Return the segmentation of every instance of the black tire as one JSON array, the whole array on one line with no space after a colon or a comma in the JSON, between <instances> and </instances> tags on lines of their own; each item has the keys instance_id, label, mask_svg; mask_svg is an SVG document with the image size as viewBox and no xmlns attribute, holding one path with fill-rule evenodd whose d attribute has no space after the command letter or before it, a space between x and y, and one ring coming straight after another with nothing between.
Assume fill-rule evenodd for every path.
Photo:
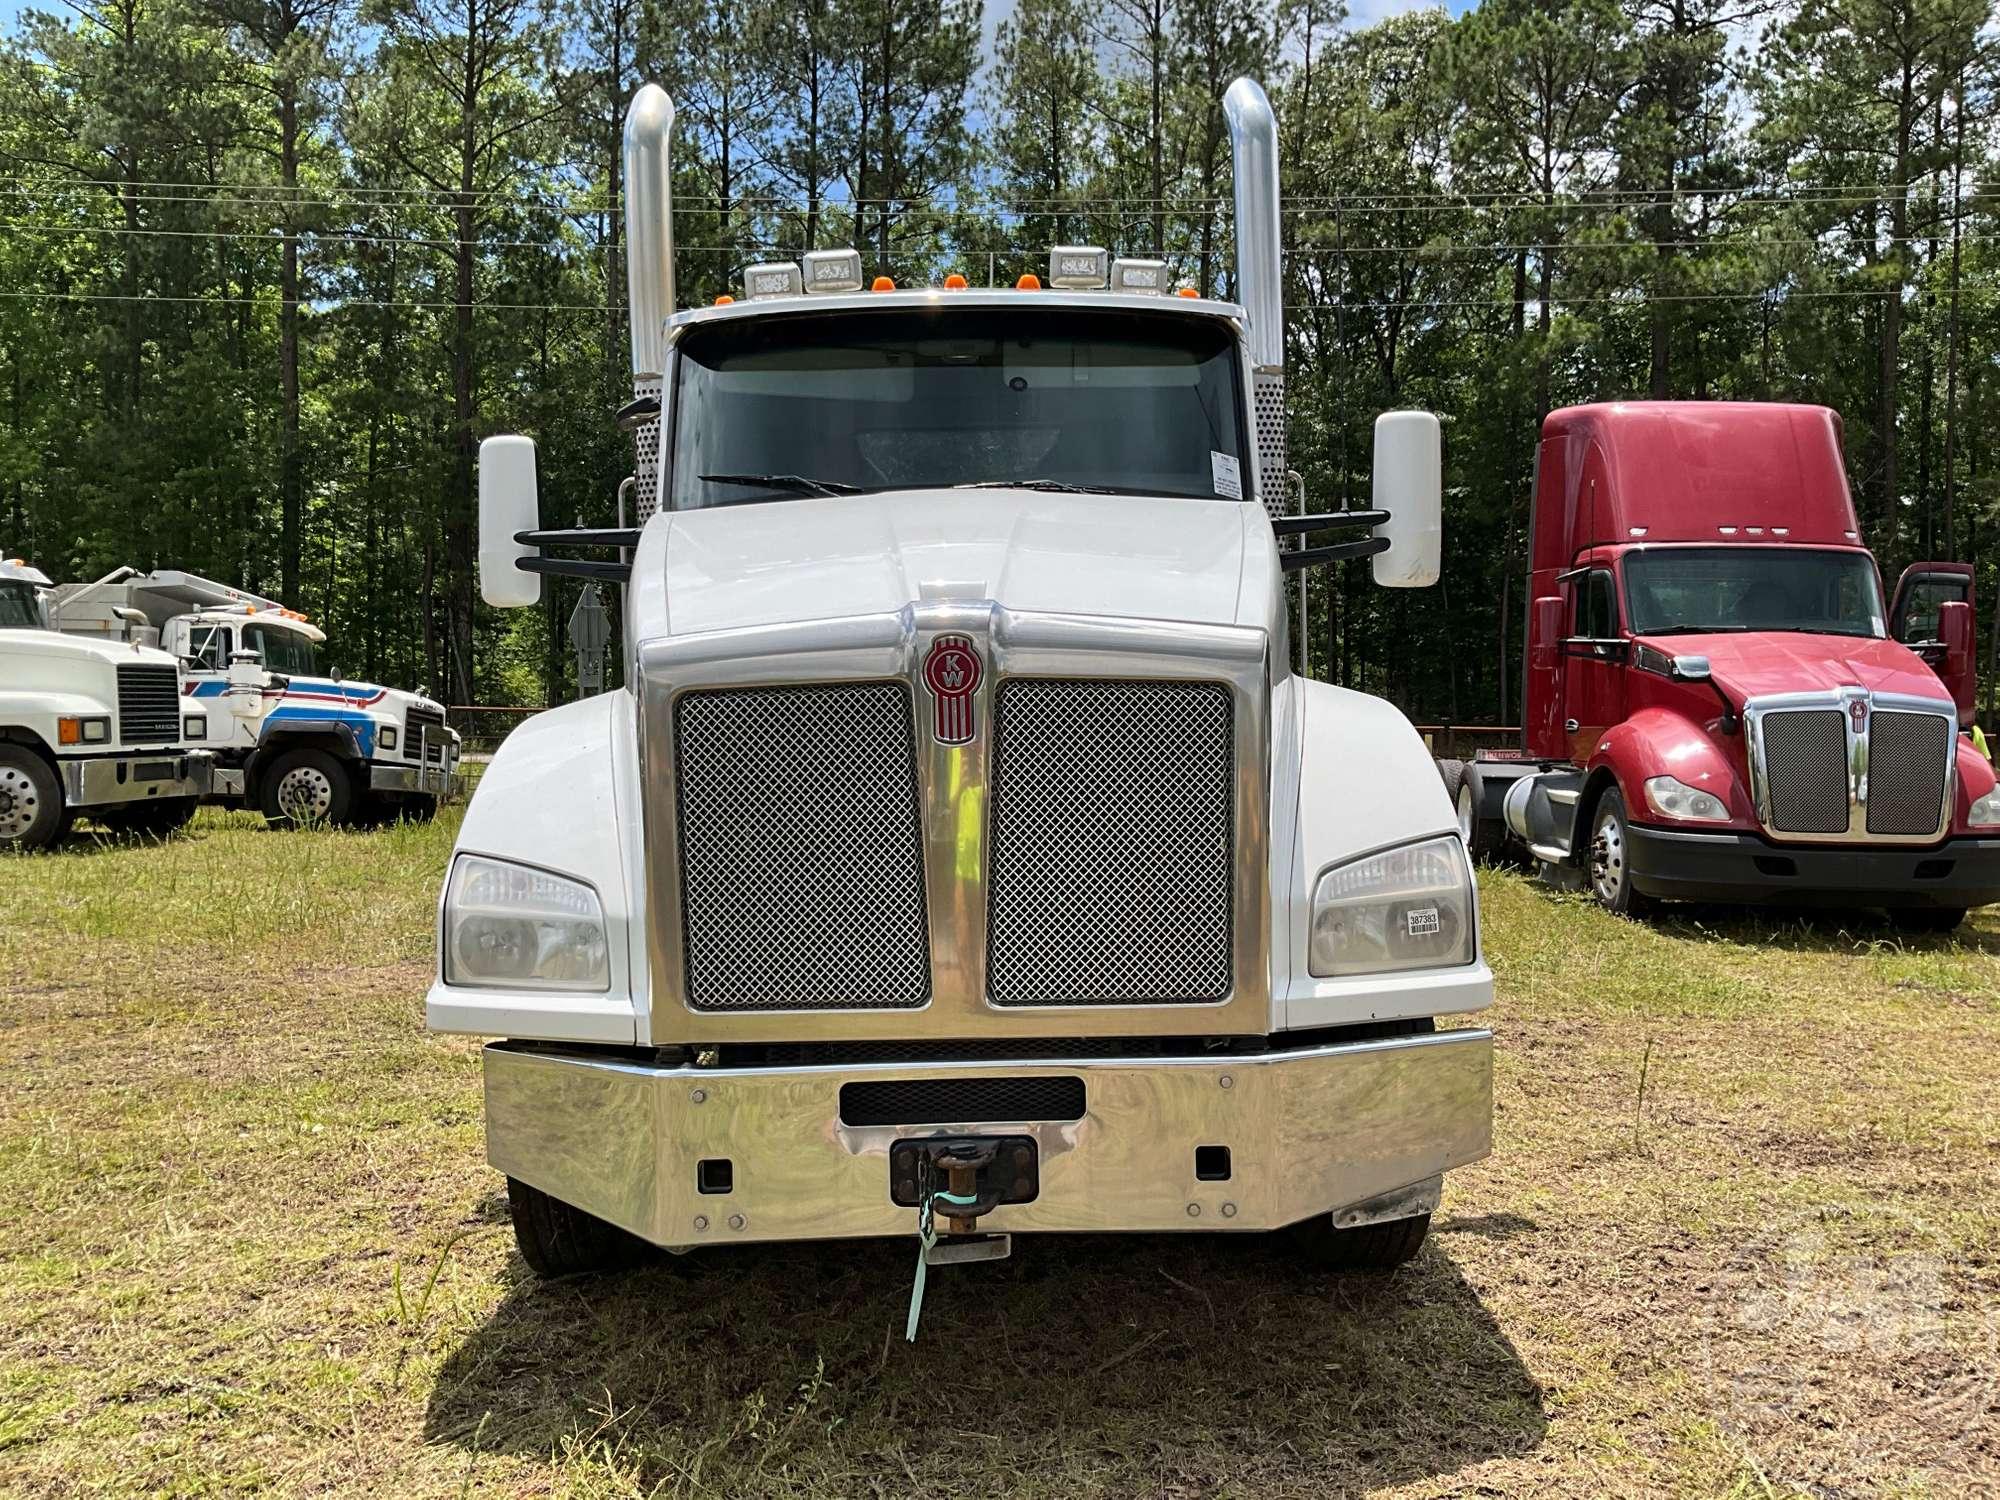
<instances>
[{"instance_id":1,"label":"black tire","mask_svg":"<svg viewBox=\"0 0 2000 1500\"><path fill-rule=\"evenodd\" d=\"M60 781L51 765L32 749L0 741L0 849L39 849L57 843L70 826Z\"/></svg>"},{"instance_id":2,"label":"black tire","mask_svg":"<svg viewBox=\"0 0 2000 1500\"><path fill-rule=\"evenodd\" d=\"M1484 803L1483 781L1475 767L1468 765L1464 769L1454 796L1455 815L1470 858L1474 864L1499 862L1504 856L1506 843L1505 828L1501 820L1482 815L1480 810Z\"/></svg>"},{"instance_id":3,"label":"black tire","mask_svg":"<svg viewBox=\"0 0 2000 1500\"><path fill-rule=\"evenodd\" d=\"M191 822L198 808L198 798L176 798L125 805L94 814L96 821L115 833L165 839L182 830Z\"/></svg>"},{"instance_id":4,"label":"black tire","mask_svg":"<svg viewBox=\"0 0 2000 1500\"><path fill-rule=\"evenodd\" d=\"M1912 934L1945 934L1957 929L1966 917L1966 908L1903 908L1889 910L1890 922L1900 931Z\"/></svg>"},{"instance_id":5,"label":"black tire","mask_svg":"<svg viewBox=\"0 0 2000 1500\"><path fill-rule=\"evenodd\" d=\"M1417 1256L1428 1234L1432 1215L1425 1213L1416 1216L1344 1229L1334 1227L1330 1214L1293 1226L1288 1232L1296 1252L1318 1269L1339 1273L1388 1274Z\"/></svg>"},{"instance_id":6,"label":"black tire","mask_svg":"<svg viewBox=\"0 0 2000 1500\"><path fill-rule=\"evenodd\" d=\"M353 783L346 766L327 752L309 747L284 751L260 771L258 789L259 806L270 826L284 828L322 822L334 826L345 826L353 820L356 804Z\"/></svg>"},{"instance_id":7,"label":"black tire","mask_svg":"<svg viewBox=\"0 0 2000 1500\"><path fill-rule=\"evenodd\" d=\"M512 1177L507 1179L509 1205L517 1245L525 1262L538 1277L551 1278L620 1269L652 1258L652 1247L636 1237Z\"/></svg>"},{"instance_id":8,"label":"black tire","mask_svg":"<svg viewBox=\"0 0 2000 1500\"><path fill-rule=\"evenodd\" d=\"M1637 917L1651 911L1655 903L1632 885L1629 858L1630 845L1629 826L1621 793L1613 786L1604 792L1592 810L1590 839L1585 851L1587 882L1600 904L1616 914Z\"/></svg>"},{"instance_id":9,"label":"black tire","mask_svg":"<svg viewBox=\"0 0 2000 1500\"><path fill-rule=\"evenodd\" d=\"M419 794L406 797L399 810L399 816L404 820L417 823L426 823L434 820L437 814L439 805L437 797L430 795Z\"/></svg>"}]
</instances>

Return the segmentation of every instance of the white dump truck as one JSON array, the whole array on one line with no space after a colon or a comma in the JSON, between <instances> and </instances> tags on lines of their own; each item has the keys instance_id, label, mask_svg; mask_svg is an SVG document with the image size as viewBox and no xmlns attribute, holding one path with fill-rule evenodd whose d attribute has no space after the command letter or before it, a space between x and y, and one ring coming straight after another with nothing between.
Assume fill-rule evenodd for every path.
<instances>
[{"instance_id":1,"label":"white dump truck","mask_svg":"<svg viewBox=\"0 0 2000 1500\"><path fill-rule=\"evenodd\" d=\"M459 789L460 736L446 725L443 707L423 695L332 676L320 661L325 635L301 613L269 599L176 569L143 573L124 567L94 582L60 588L50 609L55 625L67 633L154 643L185 663L185 691L217 758L213 800L258 809L275 825L322 821L339 826L404 816L424 819Z\"/></svg>"},{"instance_id":2,"label":"white dump truck","mask_svg":"<svg viewBox=\"0 0 2000 1500\"><path fill-rule=\"evenodd\" d=\"M79 813L115 831L167 835L186 825L211 787L212 755L189 744L203 739L199 713L186 709L175 657L139 644L78 640L48 628L49 578L20 559L0 559L0 849L45 847L61 838Z\"/></svg>"},{"instance_id":3,"label":"white dump truck","mask_svg":"<svg viewBox=\"0 0 2000 1500\"><path fill-rule=\"evenodd\" d=\"M1305 1252L1332 1268L1389 1269L1417 1251L1446 1172L1490 1151L1492 1035L1459 1019L1490 1004L1472 871L1425 744L1396 708L1292 671L1285 574L1368 555L1380 584L1425 585L1439 566L1439 425L1423 412L1378 419L1371 509L1287 514L1275 121L1261 88L1241 79L1226 101L1236 155L1237 304L1172 291L1166 265L1075 246L1053 252L1048 286L891 288L849 250L749 268L735 300L674 312L665 93L642 88L625 121L639 525L622 530L541 530L531 440L490 438L480 453L481 590L492 605L530 605L548 573L624 582L626 687L534 717L503 744L470 803L443 893L431 1028L484 1036L487 1158L507 1179L519 1249L537 1273L582 1272L640 1251L916 1233L926 1264L1006 1255L1013 1235L1085 1231L1294 1231Z\"/></svg>"}]
</instances>

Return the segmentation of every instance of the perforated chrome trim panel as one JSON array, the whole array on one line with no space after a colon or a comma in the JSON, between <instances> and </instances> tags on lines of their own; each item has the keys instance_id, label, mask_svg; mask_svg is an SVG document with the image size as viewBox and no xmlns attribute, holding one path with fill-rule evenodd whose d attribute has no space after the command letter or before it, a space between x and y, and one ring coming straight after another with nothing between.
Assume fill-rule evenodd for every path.
<instances>
[{"instance_id":1,"label":"perforated chrome trim panel","mask_svg":"<svg viewBox=\"0 0 2000 1500\"><path fill-rule=\"evenodd\" d=\"M633 524L643 526L660 506L658 461L663 419L657 418L636 430L635 502L636 512ZM658 380L643 380L635 383L635 398L653 397L658 400L662 395L662 383Z\"/></svg>"},{"instance_id":2,"label":"perforated chrome trim panel","mask_svg":"<svg viewBox=\"0 0 2000 1500\"><path fill-rule=\"evenodd\" d=\"M1849 792L1845 716L1839 709L1774 713L1764 718L1762 732L1771 809L1771 826L1779 832L1833 834L1846 830L1849 823Z\"/></svg>"},{"instance_id":3,"label":"perforated chrome trim panel","mask_svg":"<svg viewBox=\"0 0 2000 1500\"><path fill-rule=\"evenodd\" d=\"M1869 740L1866 828L1871 835L1931 836L1939 832L1947 770L1954 748L1955 724L1939 715L1878 710L1872 715Z\"/></svg>"},{"instance_id":4,"label":"perforated chrome trim panel","mask_svg":"<svg viewBox=\"0 0 2000 1500\"><path fill-rule=\"evenodd\" d=\"M1284 514L1288 503L1286 480L1288 452L1284 375L1278 370L1257 370L1253 379L1254 410L1261 500L1268 513L1275 518Z\"/></svg>"},{"instance_id":5,"label":"perforated chrome trim panel","mask_svg":"<svg viewBox=\"0 0 2000 1500\"><path fill-rule=\"evenodd\" d=\"M1221 684L1198 682L1011 679L997 690L989 842L987 994L999 1006L1140 1005L1219 1002L1232 986L1232 862L1235 735L1231 692Z\"/></svg>"},{"instance_id":6,"label":"perforated chrome trim panel","mask_svg":"<svg viewBox=\"0 0 2000 1500\"><path fill-rule=\"evenodd\" d=\"M918 1008L930 1000L929 942L910 695L902 682L689 691L675 699L677 813L687 1002L693 1010L717 1012Z\"/></svg>"}]
</instances>

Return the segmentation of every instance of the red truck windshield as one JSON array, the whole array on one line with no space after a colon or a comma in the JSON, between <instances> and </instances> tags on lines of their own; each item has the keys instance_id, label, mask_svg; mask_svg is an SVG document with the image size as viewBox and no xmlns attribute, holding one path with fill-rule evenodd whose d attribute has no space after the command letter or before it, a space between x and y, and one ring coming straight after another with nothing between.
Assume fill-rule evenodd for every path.
<instances>
[{"instance_id":1,"label":"red truck windshield","mask_svg":"<svg viewBox=\"0 0 2000 1500\"><path fill-rule=\"evenodd\" d=\"M732 319L690 330L680 343L671 466L671 505L694 508L799 495L1013 483L1129 494L1244 499L1252 465L1244 448L1238 348L1227 327L1202 318L1068 307L1041 309L923 308Z\"/></svg>"},{"instance_id":2,"label":"red truck windshield","mask_svg":"<svg viewBox=\"0 0 2000 1500\"><path fill-rule=\"evenodd\" d=\"M1865 553L1758 546L1641 549L1626 554L1622 561L1630 632L1635 635L1725 632L1799 632L1874 637L1885 636L1884 612L1873 560Z\"/></svg>"}]
</instances>

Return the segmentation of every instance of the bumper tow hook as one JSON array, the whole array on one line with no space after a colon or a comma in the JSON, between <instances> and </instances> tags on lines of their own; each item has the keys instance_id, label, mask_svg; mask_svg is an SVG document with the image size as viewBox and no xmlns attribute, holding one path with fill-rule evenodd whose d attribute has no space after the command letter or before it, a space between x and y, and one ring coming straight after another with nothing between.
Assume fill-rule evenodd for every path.
<instances>
[{"instance_id":1,"label":"bumper tow hook","mask_svg":"<svg viewBox=\"0 0 2000 1500\"><path fill-rule=\"evenodd\" d=\"M915 1343L920 1320L929 1266L1006 1258L1010 1251L1009 1235L977 1235L976 1220L997 1206L1002 1196L998 1186L981 1186L979 1178L998 1159L999 1142L965 1142L922 1156L917 1163L918 1190L917 1227L920 1244L906 1325L906 1342ZM969 1237L941 1244L936 1221L939 1204L943 1206L946 1233ZM937 1185L937 1172L944 1173L945 1185Z\"/></svg>"}]
</instances>

